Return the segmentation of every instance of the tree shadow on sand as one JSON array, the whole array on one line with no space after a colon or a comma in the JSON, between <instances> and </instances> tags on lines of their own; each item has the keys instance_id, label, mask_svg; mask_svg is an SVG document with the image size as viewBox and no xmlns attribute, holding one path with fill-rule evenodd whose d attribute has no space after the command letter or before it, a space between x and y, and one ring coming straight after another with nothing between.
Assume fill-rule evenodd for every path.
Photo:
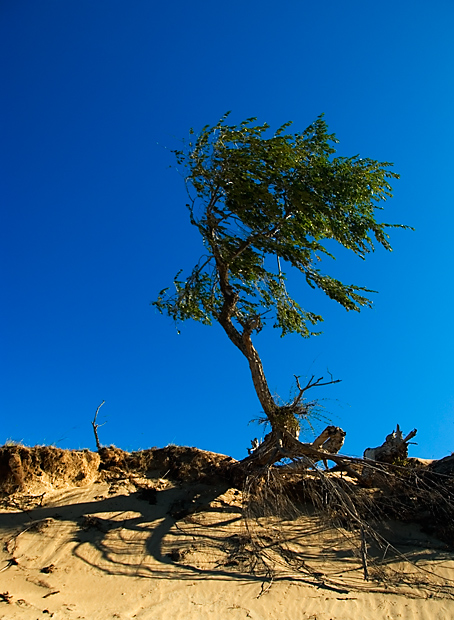
<instances>
[{"instance_id":1,"label":"tree shadow on sand","mask_svg":"<svg viewBox=\"0 0 454 620\"><path fill-rule=\"evenodd\" d=\"M351 537L356 534L333 528L310 508L299 509L300 518L292 520L273 515L271 510L251 516L250 506L246 511L240 492L222 483L216 485L190 484L129 491L125 482L125 493L106 496L109 490L89 501L76 502L81 490L68 495L61 504L36 506L26 511L0 514L0 526L6 534L3 540L9 554L20 564L27 553L27 545L36 544L36 537L27 541L27 536L35 536L37 527L39 536L56 539L60 535L60 547L84 564L109 574L139 578L196 579L230 579L263 583L289 579L339 592L377 588L380 584L373 578L368 584L363 581L361 561L352 551ZM418 547L417 541L409 549L408 540L401 539L406 554L412 553L412 562L423 567L429 562L442 566L449 563L452 567L453 554L440 549ZM401 570L400 586L430 589L440 592L440 584L433 581L432 586L407 575L399 559L389 557L382 565L381 581L386 581L386 572L391 566L395 576Z\"/></svg>"},{"instance_id":2,"label":"tree shadow on sand","mask_svg":"<svg viewBox=\"0 0 454 620\"><path fill-rule=\"evenodd\" d=\"M134 577L195 578L199 576L258 580L258 576L223 568L225 558L229 557L234 547L235 531L241 529L242 511L240 506L230 506L221 500L215 505L217 499L228 490L228 485L211 486L198 484L159 490L152 501L141 491L78 503L69 499L65 505L37 506L27 511L0 513L0 527L5 534L3 541L10 553L19 563L26 536L35 534L42 524L40 533L54 538L65 524L70 527L66 531L68 538L64 543L72 555L88 565L112 575L129 575ZM190 561L190 555L197 558L194 564ZM197 516L205 522L197 523Z\"/></svg>"}]
</instances>

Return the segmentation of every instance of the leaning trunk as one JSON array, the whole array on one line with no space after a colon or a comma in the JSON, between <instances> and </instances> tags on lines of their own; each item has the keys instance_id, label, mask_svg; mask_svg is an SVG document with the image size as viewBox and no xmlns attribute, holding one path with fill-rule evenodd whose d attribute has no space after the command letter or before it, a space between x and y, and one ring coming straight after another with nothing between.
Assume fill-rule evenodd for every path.
<instances>
[{"instance_id":1,"label":"leaning trunk","mask_svg":"<svg viewBox=\"0 0 454 620\"><path fill-rule=\"evenodd\" d=\"M232 322L239 296L229 282L229 270L218 250L213 228L210 235L213 241L212 247L219 276L219 283L225 301L217 318L232 343L241 351L248 361L255 390L264 412L270 422L273 433L289 432L292 436L297 438L299 434L299 424L291 408L277 405L269 389L260 357L252 344L251 335L255 328L255 321L252 316L243 326L243 332L239 332Z\"/></svg>"},{"instance_id":2,"label":"leaning trunk","mask_svg":"<svg viewBox=\"0 0 454 620\"><path fill-rule=\"evenodd\" d=\"M262 362L258 353L253 345L249 333L245 330L241 336L230 321L227 329L224 327L227 334L234 343L241 351L248 361L253 383L256 393L264 412L270 423L273 433L281 433L285 431L289 432L293 437L298 438L299 434L299 423L294 413L289 407L277 405L270 391L265 375Z\"/></svg>"},{"instance_id":3,"label":"leaning trunk","mask_svg":"<svg viewBox=\"0 0 454 620\"><path fill-rule=\"evenodd\" d=\"M256 393L265 413L269 419L271 424L273 425L273 419L278 408L270 392L264 372L262 363L260 357L252 344L251 339L243 337L244 349L244 353L248 361L253 383Z\"/></svg>"}]
</instances>

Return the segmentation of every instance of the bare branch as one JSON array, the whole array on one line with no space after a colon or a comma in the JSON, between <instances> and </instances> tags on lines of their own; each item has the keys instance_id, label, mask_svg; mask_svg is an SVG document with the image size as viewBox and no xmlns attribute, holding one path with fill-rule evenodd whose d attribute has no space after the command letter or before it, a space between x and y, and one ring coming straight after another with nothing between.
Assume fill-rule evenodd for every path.
<instances>
[{"instance_id":1,"label":"bare branch","mask_svg":"<svg viewBox=\"0 0 454 620\"><path fill-rule=\"evenodd\" d=\"M96 422L99 411L105 402L105 400L103 400L97 409L92 422L91 421L95 437L96 445L98 452L102 447L99 441L97 429L102 425L97 424Z\"/></svg>"},{"instance_id":2,"label":"bare branch","mask_svg":"<svg viewBox=\"0 0 454 620\"><path fill-rule=\"evenodd\" d=\"M417 433L417 429L413 429L403 440L404 443L408 443Z\"/></svg>"},{"instance_id":3,"label":"bare branch","mask_svg":"<svg viewBox=\"0 0 454 620\"><path fill-rule=\"evenodd\" d=\"M301 400L303 396L304 392L311 388L316 387L324 386L341 382L341 379L338 379L325 382L322 382L324 378L323 376L314 381L315 376L313 374L304 388L302 388L299 381L299 376L294 375L296 380L297 387L299 391L299 393L294 400L291 406L294 407L298 405Z\"/></svg>"},{"instance_id":4,"label":"bare branch","mask_svg":"<svg viewBox=\"0 0 454 620\"><path fill-rule=\"evenodd\" d=\"M365 534L364 526L362 525L360 526L361 544L361 557L363 568L364 580L367 581L369 580L368 564L367 559L367 544Z\"/></svg>"}]
</instances>

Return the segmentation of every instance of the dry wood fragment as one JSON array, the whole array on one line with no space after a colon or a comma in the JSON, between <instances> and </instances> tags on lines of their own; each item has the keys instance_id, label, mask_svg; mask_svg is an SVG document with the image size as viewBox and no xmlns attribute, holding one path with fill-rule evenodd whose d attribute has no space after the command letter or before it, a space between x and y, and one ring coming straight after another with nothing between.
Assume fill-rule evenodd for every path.
<instances>
[{"instance_id":1,"label":"dry wood fragment","mask_svg":"<svg viewBox=\"0 0 454 620\"><path fill-rule=\"evenodd\" d=\"M383 463L393 463L397 460L402 459L406 459L408 456L408 444L412 438L416 435L417 431L415 428L404 438L398 423L396 429L386 437L385 441L381 446L374 448L367 448L364 452L363 458Z\"/></svg>"}]
</instances>

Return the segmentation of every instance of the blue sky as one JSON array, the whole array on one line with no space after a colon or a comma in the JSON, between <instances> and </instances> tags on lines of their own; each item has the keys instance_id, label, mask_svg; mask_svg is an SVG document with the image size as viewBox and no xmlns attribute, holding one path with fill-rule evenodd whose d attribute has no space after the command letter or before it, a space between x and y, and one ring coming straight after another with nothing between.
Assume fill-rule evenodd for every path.
<instances>
[{"instance_id":1,"label":"blue sky","mask_svg":"<svg viewBox=\"0 0 454 620\"><path fill-rule=\"evenodd\" d=\"M243 457L251 439L264 431L248 421L261 415L245 361L219 328L186 323L178 335L172 323L148 305L181 267L190 269L202 250L196 231L189 225L184 185L169 153L190 130L216 121L229 109L235 122L254 115L274 127L293 119L295 131L302 130L321 113L340 141L338 153L392 161L401 177L383 215L384 221L410 224L416 231L392 231L393 253L378 251L363 262L343 252L325 269L342 280L378 290L372 310L349 314L296 279L291 283L302 306L324 315L323 335L310 341L263 331L257 341L272 390L287 399L291 392L293 375L318 376L329 371L343 382L311 393L320 400L330 421L348 431L344 451L358 456L367 447L379 445L398 422L404 431L419 428L411 454L434 459L452 452L454 432L452 238L454 226L452 183L454 124L454 5L449 1L290 1L172 2L100 0L3 0L0 6L1 149L2 259L0 439L70 448L95 447L90 422L102 399L100 441L130 450L177 443Z\"/></svg>"}]
</instances>

